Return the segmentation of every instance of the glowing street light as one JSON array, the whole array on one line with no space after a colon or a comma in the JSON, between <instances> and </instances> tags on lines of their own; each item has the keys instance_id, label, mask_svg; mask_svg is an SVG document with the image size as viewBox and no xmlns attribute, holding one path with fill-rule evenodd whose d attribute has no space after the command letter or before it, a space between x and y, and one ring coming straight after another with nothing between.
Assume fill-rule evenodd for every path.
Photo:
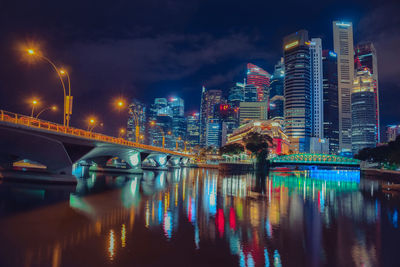
<instances>
[{"instance_id":1,"label":"glowing street light","mask_svg":"<svg viewBox=\"0 0 400 267\"><path fill-rule=\"evenodd\" d=\"M64 106L63 123L64 127L65 125L69 126L70 115L72 114L72 98L71 94L70 81L68 73L64 70L59 70L56 66L51 60L40 53L37 53L34 49L30 48L26 49L26 51L29 56L34 56L39 58L49 63L56 72L60 80L63 89L64 97ZM68 79L69 93L67 96L66 91L66 90L64 81L62 77L63 74L66 74Z\"/></svg>"},{"instance_id":2,"label":"glowing street light","mask_svg":"<svg viewBox=\"0 0 400 267\"><path fill-rule=\"evenodd\" d=\"M129 104L128 109L129 114L132 114L134 120L135 126L135 139L136 143L140 143L140 140L143 138L140 138L140 124L139 115ZM119 99L115 100L115 106L119 109L125 108L127 106L125 100L121 98L117 98Z\"/></svg>"},{"instance_id":3,"label":"glowing street light","mask_svg":"<svg viewBox=\"0 0 400 267\"><path fill-rule=\"evenodd\" d=\"M50 106L41 110L36 116L36 118L40 118L38 117L44 112L48 110L57 111L57 106L53 105L54 106Z\"/></svg>"},{"instance_id":4,"label":"glowing street light","mask_svg":"<svg viewBox=\"0 0 400 267\"><path fill-rule=\"evenodd\" d=\"M122 138L123 136L126 132L124 128L120 128L119 131L119 136L117 137Z\"/></svg>"},{"instance_id":5,"label":"glowing street light","mask_svg":"<svg viewBox=\"0 0 400 267\"><path fill-rule=\"evenodd\" d=\"M33 117L35 107L39 104L38 100L34 99L31 101L32 106L31 117Z\"/></svg>"}]
</instances>

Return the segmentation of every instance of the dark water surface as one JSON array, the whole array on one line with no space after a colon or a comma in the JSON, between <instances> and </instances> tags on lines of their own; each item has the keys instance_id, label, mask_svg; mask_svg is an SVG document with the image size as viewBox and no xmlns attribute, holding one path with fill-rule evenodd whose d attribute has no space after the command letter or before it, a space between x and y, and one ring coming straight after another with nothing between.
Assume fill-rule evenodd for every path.
<instances>
[{"instance_id":1,"label":"dark water surface","mask_svg":"<svg viewBox=\"0 0 400 267\"><path fill-rule=\"evenodd\" d=\"M234 175L222 174L215 170L199 169L178 169L173 171L147 172L142 175L125 175L117 176L92 173L86 179L80 179L77 186L48 186L5 183L0 184L0 266L216 266L400 266L400 232L398 219L400 204L399 196L383 194L380 190L377 181L363 179L357 171L317 171L285 173L271 173L266 177L258 177L252 174Z\"/></svg>"}]
</instances>

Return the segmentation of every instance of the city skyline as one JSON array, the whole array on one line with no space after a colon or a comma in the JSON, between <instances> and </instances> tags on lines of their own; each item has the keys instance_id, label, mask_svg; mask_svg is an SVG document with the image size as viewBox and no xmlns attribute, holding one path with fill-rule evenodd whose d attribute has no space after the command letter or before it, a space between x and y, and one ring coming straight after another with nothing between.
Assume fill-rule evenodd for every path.
<instances>
[{"instance_id":1,"label":"city skyline","mask_svg":"<svg viewBox=\"0 0 400 267\"><path fill-rule=\"evenodd\" d=\"M317 4L327 13L322 18L304 9L307 19L302 19L296 13L290 20L278 25L271 23L276 15L266 18L243 22L230 22L223 26L213 23L222 7L203 4L192 7L190 3L175 5L186 7L188 11L192 15L208 7L211 14L209 23L196 16L190 24L206 23L203 28L195 28L192 35L186 34L180 29L163 31L160 22L151 23L147 20L135 23L128 23L126 31L129 36L124 36L118 28L127 17L126 12L122 13L121 20L110 23L110 29L115 30L115 37L109 30L101 33L97 31L89 38L83 34L91 30L89 20L84 17L81 32L76 31L77 21L69 21L71 30L63 31L63 34L54 32L55 27L66 24L64 18L48 17L50 24L36 22L32 25L20 15L10 12L6 17L11 28L1 30L5 42L1 45L0 54L9 64L0 70L1 100L7 96L7 101L0 100L2 108L26 114L29 110L23 102L24 97L36 94L48 103L61 104L59 92L52 88L59 86L45 64L28 65L20 62L19 51L15 51L17 44L32 41L39 42L44 51L59 63L69 67L74 88L74 113L71 120L72 125L80 127L84 124L83 120L78 114L95 114L105 121L105 130L110 133L122 125L126 118L119 117L118 121L111 112L96 112L96 107L108 105L110 98L120 94L129 97L133 97L147 103L151 101L152 95L168 96L176 95L185 99L188 112L196 111L200 105L199 89L203 84L210 89L229 89L232 83L245 75L245 64L250 62L272 73L274 65L282 55L280 42L284 36L301 28L307 29L311 36L323 39L323 49L333 49L333 41L331 24L335 19L353 21L355 43L372 40L377 49L378 59L382 125L398 123L395 101L399 90L396 90L396 72L397 64L391 64L392 54L398 52L394 46L388 57L387 45L390 40L396 41L397 35L390 31L398 26L396 19L389 26L386 19L372 25L370 16L382 18L385 12L394 12L399 8L392 2L376 3L350 3L341 6L340 2ZM173 53L164 47L170 45L175 48L179 44L183 45L181 54ZM239 6L233 3L229 8L227 16L234 16L239 10ZM32 20L40 17L41 12L30 14ZM158 51L156 55L150 54L147 46ZM179 12L168 6L165 12ZM147 23L151 29L147 32L142 29ZM10 11L12 4L4 8L2 12ZM105 14L99 14L99 24L104 25L101 19ZM41 75L48 76L48 80L38 79ZM54 92L54 94L44 97L44 92ZM49 119L58 119L58 116L44 116ZM149 10L146 4L143 8L145 15ZM176 25L182 25L183 21L176 19ZM68 14L68 10L57 10L63 14ZM254 33L244 30L250 27L254 29ZM234 28L237 29L226 34L225 30ZM277 3L270 7L281 8ZM52 8L44 6L44 12ZM77 14L76 18L82 18L83 14ZM27 12L28 4L21 13ZM195 64L189 58L197 59ZM192 48L201 45L202 49ZM211 61L204 61L208 56ZM93 93L98 96L93 100ZM104 63L107 67L99 67ZM165 53L165 58L159 54ZM387 38L382 37L385 32ZM380 31L384 25L385 30Z\"/></svg>"}]
</instances>

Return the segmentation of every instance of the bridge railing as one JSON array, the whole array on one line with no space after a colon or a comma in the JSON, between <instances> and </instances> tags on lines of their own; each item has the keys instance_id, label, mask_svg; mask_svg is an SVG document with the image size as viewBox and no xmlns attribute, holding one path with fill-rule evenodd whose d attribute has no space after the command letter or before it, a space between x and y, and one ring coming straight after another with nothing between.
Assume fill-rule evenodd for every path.
<instances>
[{"instance_id":1,"label":"bridge railing","mask_svg":"<svg viewBox=\"0 0 400 267\"><path fill-rule=\"evenodd\" d=\"M0 110L0 121L2 121L26 126L64 134L96 140L104 142L122 145L149 150L157 151L159 152L183 156L187 156L191 155L187 153L183 153L166 149L153 146L146 145L134 142L129 141L122 138L118 138L76 128L71 127L67 127L56 123L47 121L24 115L14 113L8 111Z\"/></svg>"}]
</instances>

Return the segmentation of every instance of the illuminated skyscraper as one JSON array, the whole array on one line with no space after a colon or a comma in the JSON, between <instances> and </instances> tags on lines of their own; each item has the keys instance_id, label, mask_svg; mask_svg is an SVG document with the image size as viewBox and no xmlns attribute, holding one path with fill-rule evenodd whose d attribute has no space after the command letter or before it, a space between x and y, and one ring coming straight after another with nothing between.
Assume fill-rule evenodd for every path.
<instances>
[{"instance_id":1,"label":"illuminated skyscraper","mask_svg":"<svg viewBox=\"0 0 400 267\"><path fill-rule=\"evenodd\" d=\"M369 147L375 147L377 142L376 137L376 112L375 101L374 80L372 75L368 69L364 70L360 70L356 73L353 85L351 97L352 119L352 151L355 155L361 149Z\"/></svg>"},{"instance_id":2,"label":"illuminated skyscraper","mask_svg":"<svg viewBox=\"0 0 400 267\"><path fill-rule=\"evenodd\" d=\"M266 101L267 99L267 90L270 84L270 79L271 75L266 71L259 67L253 64L249 63L247 65L247 84L250 85L250 84L255 86L256 87L257 95L257 101Z\"/></svg>"},{"instance_id":3,"label":"illuminated skyscraper","mask_svg":"<svg viewBox=\"0 0 400 267\"><path fill-rule=\"evenodd\" d=\"M182 98L178 97L172 97L169 102L169 106L171 107L172 111L172 115L175 116L184 116L184 101Z\"/></svg>"},{"instance_id":4,"label":"illuminated skyscraper","mask_svg":"<svg viewBox=\"0 0 400 267\"><path fill-rule=\"evenodd\" d=\"M323 50L322 54L323 68L323 118L324 138L329 139L329 151L332 155L338 153L339 147L339 123L338 114L339 116L338 107L338 86L337 63L337 55L332 51L327 50Z\"/></svg>"},{"instance_id":5,"label":"illuminated skyscraper","mask_svg":"<svg viewBox=\"0 0 400 267\"><path fill-rule=\"evenodd\" d=\"M338 79L338 88L339 126L339 150L342 152L351 151L352 147L351 142L352 142L351 125L352 120L351 111L351 93L354 77L354 60L353 37L353 30L351 22L333 21L333 28L334 50L337 55Z\"/></svg>"},{"instance_id":6,"label":"illuminated skyscraper","mask_svg":"<svg viewBox=\"0 0 400 267\"><path fill-rule=\"evenodd\" d=\"M145 142L145 138L146 134L145 135L146 127L146 107L144 104L139 101L135 99L133 99L131 103L129 105L129 115L127 123L127 140L132 141L138 142L140 140L141 143ZM139 136L136 136L136 123L138 123L139 129ZM142 140L140 137L141 135L143 138Z\"/></svg>"},{"instance_id":7,"label":"illuminated skyscraper","mask_svg":"<svg viewBox=\"0 0 400 267\"><path fill-rule=\"evenodd\" d=\"M380 141L380 122L379 93L378 72L376 51L374 46L372 42L363 43L359 44L355 47L355 59L356 67L355 65L356 70L359 69L368 68L372 75L373 79L374 92L375 96L376 114L376 123L377 131L376 136L378 144Z\"/></svg>"},{"instance_id":8,"label":"illuminated skyscraper","mask_svg":"<svg viewBox=\"0 0 400 267\"><path fill-rule=\"evenodd\" d=\"M215 110L214 110L217 104L221 103L222 97L222 91L220 90L207 90L203 85L202 92L200 112L200 145L205 147L206 143L206 138L207 124L209 120L214 118L215 116Z\"/></svg>"},{"instance_id":9,"label":"illuminated skyscraper","mask_svg":"<svg viewBox=\"0 0 400 267\"><path fill-rule=\"evenodd\" d=\"M305 30L301 30L285 37L283 41L285 72L284 86L285 108L284 112L285 122L285 132L291 141L292 151L302 151L306 150L306 144L312 132L312 119L311 106L312 102L311 85L311 67L310 52L308 38L308 32Z\"/></svg>"},{"instance_id":10,"label":"illuminated skyscraper","mask_svg":"<svg viewBox=\"0 0 400 267\"><path fill-rule=\"evenodd\" d=\"M311 71L312 100L312 137L323 138L323 85L322 80L323 76L322 55L322 40L319 38L312 38L310 44Z\"/></svg>"},{"instance_id":11,"label":"illuminated skyscraper","mask_svg":"<svg viewBox=\"0 0 400 267\"><path fill-rule=\"evenodd\" d=\"M271 80L269 93L270 101L269 112L268 114L270 119L280 117L278 118L283 118L284 116L284 61L282 57L281 60L275 65L275 69L273 75L271 76Z\"/></svg>"},{"instance_id":12,"label":"illuminated skyscraper","mask_svg":"<svg viewBox=\"0 0 400 267\"><path fill-rule=\"evenodd\" d=\"M195 113L193 114L188 116L187 119L187 129L186 140L189 144L190 147L194 147L199 145L200 143L200 126L199 121L200 123L200 117L199 113Z\"/></svg>"},{"instance_id":13,"label":"illuminated skyscraper","mask_svg":"<svg viewBox=\"0 0 400 267\"><path fill-rule=\"evenodd\" d=\"M386 126L386 142L390 142L395 141L398 136L400 136L400 125L390 125Z\"/></svg>"}]
</instances>

